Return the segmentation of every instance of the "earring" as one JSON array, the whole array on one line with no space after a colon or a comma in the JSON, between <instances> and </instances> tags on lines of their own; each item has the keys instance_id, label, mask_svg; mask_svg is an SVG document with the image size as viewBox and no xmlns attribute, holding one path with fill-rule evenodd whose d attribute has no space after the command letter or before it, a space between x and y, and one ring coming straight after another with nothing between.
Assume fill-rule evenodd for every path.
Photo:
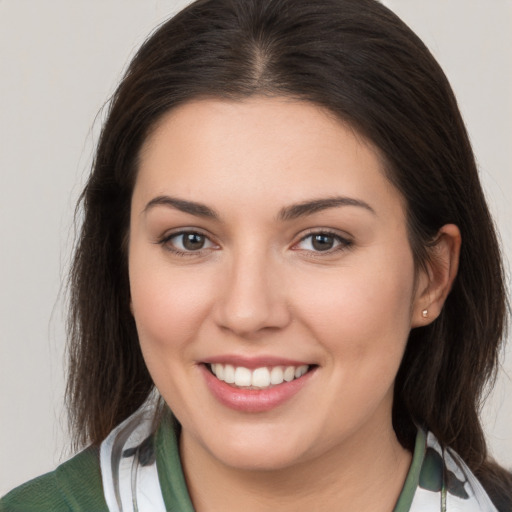
<instances>
[{"instance_id":1,"label":"earring","mask_svg":"<svg viewBox=\"0 0 512 512\"><path fill-rule=\"evenodd\" d=\"M422 317L424 318L428 318L428 309L424 309L422 312Z\"/></svg>"}]
</instances>

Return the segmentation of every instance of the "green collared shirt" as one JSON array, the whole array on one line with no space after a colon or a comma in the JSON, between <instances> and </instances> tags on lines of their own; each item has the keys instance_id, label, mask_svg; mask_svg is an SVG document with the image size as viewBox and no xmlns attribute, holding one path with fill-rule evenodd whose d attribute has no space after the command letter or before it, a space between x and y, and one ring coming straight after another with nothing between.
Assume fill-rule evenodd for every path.
<instances>
[{"instance_id":1,"label":"green collared shirt","mask_svg":"<svg viewBox=\"0 0 512 512\"><path fill-rule=\"evenodd\" d=\"M0 500L0 512L70 512L109 512L104 496L100 466L99 449L95 447L89 447L51 472L28 482L12 491ZM173 512L194 512L182 468L178 445L178 431L172 414L164 414L157 432L151 439L155 454L160 486L166 510ZM441 459L427 445L427 438L425 432L419 428L416 440L412 463L402 490L393 512L409 512L418 489L429 492L443 491L443 485L441 481L443 470Z\"/></svg>"}]
</instances>

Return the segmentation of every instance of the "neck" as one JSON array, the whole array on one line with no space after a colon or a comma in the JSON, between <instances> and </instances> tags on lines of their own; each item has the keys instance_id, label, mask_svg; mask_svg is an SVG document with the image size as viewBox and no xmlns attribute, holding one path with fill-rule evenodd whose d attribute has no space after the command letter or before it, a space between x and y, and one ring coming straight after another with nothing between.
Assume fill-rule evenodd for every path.
<instances>
[{"instance_id":1,"label":"neck","mask_svg":"<svg viewBox=\"0 0 512 512\"><path fill-rule=\"evenodd\" d=\"M274 512L278 502L280 512L294 512L298 510L335 511L340 512L357 510L361 512L372 511L391 512L399 496L411 462L411 454L400 445L389 421L389 428L383 429L382 425L373 432L359 431L347 441L318 457L302 461L289 467L272 470L250 470L227 466L213 456L183 430L180 442L180 447L186 480L196 512L218 512L228 510L243 510L247 512Z\"/></svg>"}]
</instances>

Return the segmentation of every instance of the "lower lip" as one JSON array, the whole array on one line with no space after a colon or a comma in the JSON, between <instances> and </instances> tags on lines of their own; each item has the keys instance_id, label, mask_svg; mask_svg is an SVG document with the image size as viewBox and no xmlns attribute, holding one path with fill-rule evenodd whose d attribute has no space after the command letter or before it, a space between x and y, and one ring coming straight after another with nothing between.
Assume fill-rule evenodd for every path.
<instances>
[{"instance_id":1,"label":"lower lip","mask_svg":"<svg viewBox=\"0 0 512 512\"><path fill-rule=\"evenodd\" d=\"M258 390L242 389L234 387L216 378L203 363L200 367L205 379L207 385L209 389L219 402L228 407L237 411L253 413L269 411L285 403L298 393L310 379L315 371L314 369L309 371L301 377L292 381L283 383L270 388Z\"/></svg>"}]
</instances>

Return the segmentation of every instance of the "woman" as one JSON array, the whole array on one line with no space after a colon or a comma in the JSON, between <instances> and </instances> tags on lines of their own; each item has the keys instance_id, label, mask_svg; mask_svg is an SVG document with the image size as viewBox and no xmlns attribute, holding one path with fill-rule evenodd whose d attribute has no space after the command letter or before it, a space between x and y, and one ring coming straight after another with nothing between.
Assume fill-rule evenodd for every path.
<instances>
[{"instance_id":1,"label":"woman","mask_svg":"<svg viewBox=\"0 0 512 512\"><path fill-rule=\"evenodd\" d=\"M52 473L16 489L1 502L1 510L283 510L511 510L512 477L488 459L478 411L483 386L493 374L505 320L505 296L498 244L479 182L468 138L447 79L422 43L396 16L374 0L199 0L158 29L140 49L113 98L92 173L82 197L84 220L71 278L72 294L69 397L77 442L91 446Z\"/></svg>"}]
</instances>

